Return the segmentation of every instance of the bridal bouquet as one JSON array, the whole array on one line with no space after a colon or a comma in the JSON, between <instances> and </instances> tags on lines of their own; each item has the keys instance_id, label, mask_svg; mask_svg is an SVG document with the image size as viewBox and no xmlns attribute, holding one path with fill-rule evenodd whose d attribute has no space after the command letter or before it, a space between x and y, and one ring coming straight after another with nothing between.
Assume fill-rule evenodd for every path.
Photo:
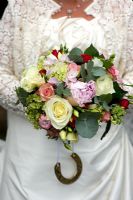
<instances>
[{"instance_id":1,"label":"bridal bouquet","mask_svg":"<svg viewBox=\"0 0 133 200\"><path fill-rule=\"evenodd\" d=\"M31 66L23 71L21 82L21 86L16 89L19 101L24 105L26 116L37 129L43 129L47 130L47 137L53 139L61 139L63 142L66 148L71 149L71 142L78 142L78 135L79 135L85 138L91 138L96 134L101 123L103 122L107 123L106 130L103 134L102 138L106 135L110 128L111 124L121 124L123 116L126 114L126 110L128 107L130 99L126 96L127 92L122 87L122 81L119 76L119 72L113 63L114 61L114 54L107 59L102 55L98 51L93 45L89 46L84 52L78 48L74 48L69 52L66 46L62 46L58 49L54 49L39 57L38 62L36 66Z\"/></svg>"}]
</instances>

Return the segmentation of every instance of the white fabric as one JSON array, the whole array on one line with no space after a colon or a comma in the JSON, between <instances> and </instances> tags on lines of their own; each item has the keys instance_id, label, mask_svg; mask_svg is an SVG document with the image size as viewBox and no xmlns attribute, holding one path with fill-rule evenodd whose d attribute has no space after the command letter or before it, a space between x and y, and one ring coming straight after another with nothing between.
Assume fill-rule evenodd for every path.
<instances>
[{"instance_id":1,"label":"white fabric","mask_svg":"<svg viewBox=\"0 0 133 200\"><path fill-rule=\"evenodd\" d=\"M3 171L0 190L0 200L81 200L133 200L133 190L131 189L133 182L133 176L132 172L133 162L133 148L128 137L127 132L123 126L113 126L107 136L101 142L100 138L104 130L104 124L99 130L98 134L90 140L80 138L79 143L75 145L75 152L79 154L83 163L83 172L80 178L76 183L67 186L59 183L55 177L53 168L56 161L57 146L56 141L52 141L47 139L45 131L34 130L31 124L24 118L10 111L8 113L8 132L7 141L5 146L4 167L1 161L1 172L3 167ZM59 43L66 43L69 48L77 46L83 49L92 43L102 52L109 54L116 52L116 64L119 68L123 77L126 75L128 82L131 75L132 63L133 57L128 49L132 50L132 45L130 44L129 49L124 48L127 43L127 30L132 33L132 27L129 28L128 23L132 10L131 1L120 0L118 5L114 0L96 0L91 7L86 9L87 14L92 12L96 18L90 22L82 18L74 19L68 19L65 17L58 19L51 19L50 15L59 9L60 6L51 0L10 0L9 5L0 26L1 41L0 50L0 98L2 105L11 110L21 113L22 108L15 105L16 99L14 88L19 85L19 79L23 68L37 62L37 57L44 52L55 46L61 45ZM70 152L67 152L60 143L60 160L62 164L62 171L65 176L71 176L74 172L74 164L70 157ZM120 18L118 21L117 16L113 16L113 8L119 8L117 13ZM133 125L128 121L128 133L129 127ZM130 65L125 66L126 63L131 63ZM132 43L130 36L128 40ZM131 120L133 115L129 114Z\"/></svg>"}]
</instances>

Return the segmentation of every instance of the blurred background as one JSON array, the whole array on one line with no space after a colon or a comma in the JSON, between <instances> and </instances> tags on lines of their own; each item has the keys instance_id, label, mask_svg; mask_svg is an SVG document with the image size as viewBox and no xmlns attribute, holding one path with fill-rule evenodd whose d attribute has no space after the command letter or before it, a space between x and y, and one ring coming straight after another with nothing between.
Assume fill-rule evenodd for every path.
<instances>
[{"instance_id":1,"label":"blurred background","mask_svg":"<svg viewBox=\"0 0 133 200\"><path fill-rule=\"evenodd\" d=\"M4 141L6 137L7 123L7 119L6 112L1 106L0 109L0 139L4 139ZM0 0L0 21L2 17L2 16L7 5L7 0Z\"/></svg>"}]
</instances>

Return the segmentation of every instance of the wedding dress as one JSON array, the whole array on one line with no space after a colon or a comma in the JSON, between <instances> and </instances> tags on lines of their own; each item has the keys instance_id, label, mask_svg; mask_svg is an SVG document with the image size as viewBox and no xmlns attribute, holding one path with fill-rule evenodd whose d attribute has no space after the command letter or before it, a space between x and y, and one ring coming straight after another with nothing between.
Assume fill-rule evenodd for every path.
<instances>
[{"instance_id":1,"label":"wedding dress","mask_svg":"<svg viewBox=\"0 0 133 200\"><path fill-rule=\"evenodd\" d=\"M15 87L19 86L19 81L22 70L30 65L36 64L38 56L52 48L61 44L67 44L67 48L79 47L84 49L92 43L99 51L107 54L116 53L115 64L119 69L126 83L133 83L133 58L132 54L133 46L133 41L132 37L133 29L133 20L131 20L133 12L133 8L132 1L128 0L97 0L89 7L84 11L88 14L92 14L95 18L91 21L81 18L72 18L62 17L58 19L52 19L51 14L59 10L60 6L52 0L9 0L9 5L0 24L0 101L3 106L8 109L8 127L7 140L3 150L3 156L0 157L0 174L2 172L0 190L0 200L97 200L133 200L133 192L132 188L133 182L133 175L132 171L133 165L133 147L129 138L128 133L131 137L133 116L129 110L127 126L126 124L118 126L112 126L107 136L102 141L100 138L104 131L104 125L101 126L96 136L91 139L84 139L80 137L78 143L74 145L74 151L79 155L82 160L83 166L83 171L79 179L71 185L62 185L56 178L54 172L54 166L57 161L57 152L59 153L58 158L62 165L62 173L67 177L71 177L75 171L74 164L70 157L70 152L65 149L61 143L53 140L48 140L44 130L35 130L31 124L27 121L23 115L21 105L16 105L17 98L15 92ZM133 92L128 88L130 93Z\"/></svg>"}]
</instances>

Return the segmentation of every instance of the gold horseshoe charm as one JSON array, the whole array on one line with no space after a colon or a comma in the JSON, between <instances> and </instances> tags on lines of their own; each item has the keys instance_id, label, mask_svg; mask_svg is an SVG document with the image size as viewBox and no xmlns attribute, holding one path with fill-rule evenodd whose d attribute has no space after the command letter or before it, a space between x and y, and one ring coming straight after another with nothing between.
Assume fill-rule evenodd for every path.
<instances>
[{"instance_id":1,"label":"gold horseshoe charm","mask_svg":"<svg viewBox=\"0 0 133 200\"><path fill-rule=\"evenodd\" d=\"M77 168L77 172L76 175L75 175L71 178L66 178L62 175L61 170L61 165L58 161L58 163L56 163L54 170L55 170L55 174L57 178L61 183L66 184L71 184L75 182L80 176L82 172L82 163L80 158L76 153L72 153L71 157L73 158L76 163Z\"/></svg>"}]
</instances>

